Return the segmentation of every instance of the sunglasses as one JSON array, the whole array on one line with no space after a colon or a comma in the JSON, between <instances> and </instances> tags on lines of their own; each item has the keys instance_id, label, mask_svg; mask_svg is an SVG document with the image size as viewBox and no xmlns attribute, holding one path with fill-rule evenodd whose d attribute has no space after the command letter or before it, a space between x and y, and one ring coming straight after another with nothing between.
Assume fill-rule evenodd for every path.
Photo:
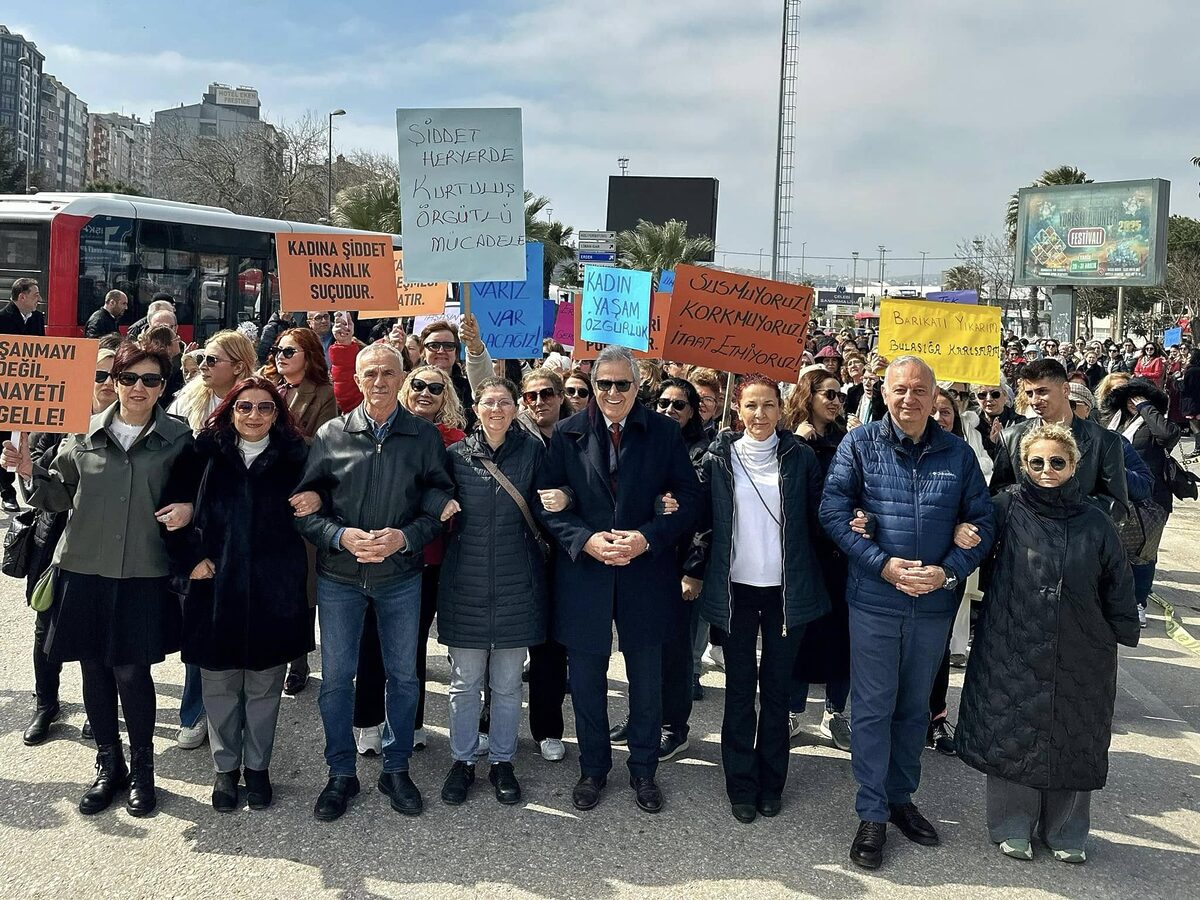
<instances>
[{"instance_id":1,"label":"sunglasses","mask_svg":"<svg viewBox=\"0 0 1200 900\"><path fill-rule=\"evenodd\" d=\"M686 400L672 400L664 397L657 400L657 408L660 412L672 408L679 413L690 405Z\"/></svg>"},{"instance_id":2,"label":"sunglasses","mask_svg":"<svg viewBox=\"0 0 1200 900\"><path fill-rule=\"evenodd\" d=\"M535 391L527 391L522 393L522 399L528 404L532 404L540 400L546 401L556 396L556 392L552 386Z\"/></svg>"},{"instance_id":3,"label":"sunglasses","mask_svg":"<svg viewBox=\"0 0 1200 900\"><path fill-rule=\"evenodd\" d=\"M564 389L565 395L572 398L577 398L586 399L590 397L591 393L590 389L583 387L568 387Z\"/></svg>"},{"instance_id":4,"label":"sunglasses","mask_svg":"<svg viewBox=\"0 0 1200 900\"><path fill-rule=\"evenodd\" d=\"M840 402L844 402L844 398L840 391L835 389L827 389L823 390L818 390L814 392L814 396L819 396L830 402L836 401Z\"/></svg>"},{"instance_id":5,"label":"sunglasses","mask_svg":"<svg viewBox=\"0 0 1200 900\"><path fill-rule=\"evenodd\" d=\"M1044 470L1047 462L1053 471L1060 472L1066 469L1067 463L1065 458L1057 456L1052 456L1048 461L1040 457L1031 457L1027 460L1027 464L1030 470L1036 473L1040 473Z\"/></svg>"},{"instance_id":6,"label":"sunglasses","mask_svg":"<svg viewBox=\"0 0 1200 900\"><path fill-rule=\"evenodd\" d=\"M126 371L116 376L117 383L126 387L131 387L135 385L140 381L147 388L152 389L160 387L165 381L164 377L160 374L151 373L141 374Z\"/></svg>"},{"instance_id":7,"label":"sunglasses","mask_svg":"<svg viewBox=\"0 0 1200 900\"><path fill-rule=\"evenodd\" d=\"M444 383L436 382L432 383L424 381L420 379L412 379L411 386L413 393L419 393L427 391L431 396L438 396L442 395L446 387Z\"/></svg>"},{"instance_id":8,"label":"sunglasses","mask_svg":"<svg viewBox=\"0 0 1200 900\"><path fill-rule=\"evenodd\" d=\"M634 383L627 379L617 380L597 379L594 383L597 389L601 393L608 393L615 389L619 393L623 394L628 392Z\"/></svg>"},{"instance_id":9,"label":"sunglasses","mask_svg":"<svg viewBox=\"0 0 1200 900\"><path fill-rule=\"evenodd\" d=\"M989 391L980 391L975 394L976 398L980 400L998 400L1003 396L1003 392L999 390L991 390Z\"/></svg>"},{"instance_id":10,"label":"sunglasses","mask_svg":"<svg viewBox=\"0 0 1200 900\"><path fill-rule=\"evenodd\" d=\"M211 368L215 367L225 360L212 355L203 355L198 358L199 364Z\"/></svg>"},{"instance_id":11,"label":"sunglasses","mask_svg":"<svg viewBox=\"0 0 1200 900\"><path fill-rule=\"evenodd\" d=\"M233 405L236 412L244 415L248 415L257 410L260 415L267 416L274 414L277 408L274 401L263 401L256 403L248 401L238 401Z\"/></svg>"},{"instance_id":12,"label":"sunglasses","mask_svg":"<svg viewBox=\"0 0 1200 900\"><path fill-rule=\"evenodd\" d=\"M448 351L457 351L459 345L458 342L436 341L431 341L424 344L424 348L435 352Z\"/></svg>"},{"instance_id":13,"label":"sunglasses","mask_svg":"<svg viewBox=\"0 0 1200 900\"><path fill-rule=\"evenodd\" d=\"M302 352L299 348L291 347L286 347L274 346L269 350L269 355L274 356L281 356L286 359L292 359L298 352ZM210 359L216 359L212 357L207 357Z\"/></svg>"},{"instance_id":14,"label":"sunglasses","mask_svg":"<svg viewBox=\"0 0 1200 900\"><path fill-rule=\"evenodd\" d=\"M95 384L102 384L114 376L110 372L99 370L95 370Z\"/></svg>"}]
</instances>

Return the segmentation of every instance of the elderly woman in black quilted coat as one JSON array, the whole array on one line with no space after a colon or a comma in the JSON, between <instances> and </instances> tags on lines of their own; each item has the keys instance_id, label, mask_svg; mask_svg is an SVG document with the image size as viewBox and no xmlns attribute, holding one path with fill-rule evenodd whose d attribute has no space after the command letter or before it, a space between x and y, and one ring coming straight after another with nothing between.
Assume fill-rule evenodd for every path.
<instances>
[{"instance_id":1,"label":"elderly woman in black quilted coat","mask_svg":"<svg viewBox=\"0 0 1200 900\"><path fill-rule=\"evenodd\" d=\"M1020 445L1021 482L995 497L997 536L980 619L962 693L957 738L959 756L987 776L987 820L991 838L1009 857L1031 859L1034 828L1059 861L1084 863L1090 811L1090 793L1105 786L1117 671L1117 644L1136 646L1140 633L1130 567L1115 527L1106 514L1088 503L1073 475L1080 455L1071 433L1059 425L1044 425L1027 431Z\"/></svg>"},{"instance_id":2,"label":"elderly woman in black quilted coat","mask_svg":"<svg viewBox=\"0 0 1200 900\"><path fill-rule=\"evenodd\" d=\"M448 647L451 661L450 704L450 740L453 762L442 789L442 800L451 806L463 803L474 780L482 690L486 679L490 692L489 779L501 804L516 804L522 795L513 768L521 710L522 671L528 647L545 642L547 610L545 565L529 509L539 499L533 483L545 451L541 441L514 423L517 413L517 387L504 378L486 377L475 388L477 427L464 439L448 448L451 475L457 487L460 509L454 521L440 575L437 616L439 641Z\"/></svg>"}]
</instances>

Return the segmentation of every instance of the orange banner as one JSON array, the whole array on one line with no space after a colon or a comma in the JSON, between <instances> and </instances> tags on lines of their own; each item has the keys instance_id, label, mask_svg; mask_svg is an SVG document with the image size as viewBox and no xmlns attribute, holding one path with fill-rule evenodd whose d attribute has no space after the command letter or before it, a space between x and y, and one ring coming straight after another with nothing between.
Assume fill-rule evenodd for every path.
<instances>
[{"instance_id":1,"label":"orange banner","mask_svg":"<svg viewBox=\"0 0 1200 900\"><path fill-rule=\"evenodd\" d=\"M396 315L397 295L392 241L389 236L372 234L350 235L343 233L302 233L282 232L275 235L282 312L345 310L352 311L377 310Z\"/></svg>"},{"instance_id":2,"label":"orange banner","mask_svg":"<svg viewBox=\"0 0 1200 900\"><path fill-rule=\"evenodd\" d=\"M810 287L686 265L676 267L670 326L663 353L664 359L706 366L737 374L763 373L781 382L795 382L799 372L814 295Z\"/></svg>"},{"instance_id":3,"label":"orange banner","mask_svg":"<svg viewBox=\"0 0 1200 900\"><path fill-rule=\"evenodd\" d=\"M0 337L0 431L81 433L86 431L90 420L98 341L89 339L23 337L4 335Z\"/></svg>"},{"instance_id":4,"label":"orange banner","mask_svg":"<svg viewBox=\"0 0 1200 900\"><path fill-rule=\"evenodd\" d=\"M403 250L394 250L394 265L398 307L389 311L364 311L359 314L358 319L373 319L427 315L441 315L445 310L449 288L448 282L422 283L408 283L404 281Z\"/></svg>"},{"instance_id":5,"label":"orange banner","mask_svg":"<svg viewBox=\"0 0 1200 900\"><path fill-rule=\"evenodd\" d=\"M665 345L672 300L672 294L657 292L652 294L650 308L649 346L647 351L631 351L635 359L664 359L663 350ZM577 294L574 306L575 326L575 342L572 358L577 361L594 360L605 345L580 340L581 294Z\"/></svg>"}]
</instances>

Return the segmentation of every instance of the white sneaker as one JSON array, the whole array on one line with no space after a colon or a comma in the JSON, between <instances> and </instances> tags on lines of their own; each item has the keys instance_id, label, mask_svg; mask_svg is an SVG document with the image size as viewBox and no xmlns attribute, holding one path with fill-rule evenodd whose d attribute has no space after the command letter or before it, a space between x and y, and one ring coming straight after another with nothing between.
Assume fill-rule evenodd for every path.
<instances>
[{"instance_id":1,"label":"white sneaker","mask_svg":"<svg viewBox=\"0 0 1200 900\"><path fill-rule=\"evenodd\" d=\"M543 758L548 761L562 761L565 757L565 745L560 739L546 738L539 742L540 751Z\"/></svg>"},{"instance_id":2,"label":"white sneaker","mask_svg":"<svg viewBox=\"0 0 1200 900\"><path fill-rule=\"evenodd\" d=\"M202 715L198 721L192 727L180 727L176 739L176 745L181 749L190 750L198 748L205 743L208 737L206 716Z\"/></svg>"},{"instance_id":3,"label":"white sneaker","mask_svg":"<svg viewBox=\"0 0 1200 900\"><path fill-rule=\"evenodd\" d=\"M353 729L358 753L363 756L378 756L382 754L382 739L384 726L381 724L377 726Z\"/></svg>"},{"instance_id":4,"label":"white sneaker","mask_svg":"<svg viewBox=\"0 0 1200 900\"><path fill-rule=\"evenodd\" d=\"M1144 629L1147 628L1147 611L1146 607L1138 606L1138 615L1140 627Z\"/></svg>"},{"instance_id":5,"label":"white sneaker","mask_svg":"<svg viewBox=\"0 0 1200 900\"><path fill-rule=\"evenodd\" d=\"M722 647L709 644L701 657L702 664L725 671L725 661Z\"/></svg>"},{"instance_id":6,"label":"white sneaker","mask_svg":"<svg viewBox=\"0 0 1200 900\"><path fill-rule=\"evenodd\" d=\"M414 750L424 749L426 746L426 732L423 727L414 730L413 737L413 746Z\"/></svg>"},{"instance_id":7,"label":"white sneaker","mask_svg":"<svg viewBox=\"0 0 1200 900\"><path fill-rule=\"evenodd\" d=\"M802 714L795 712L789 712L789 737L793 738L800 734L803 729L803 723Z\"/></svg>"},{"instance_id":8,"label":"white sneaker","mask_svg":"<svg viewBox=\"0 0 1200 900\"><path fill-rule=\"evenodd\" d=\"M478 733L478 745L476 751L476 757L484 757L488 755L490 748L490 739L488 734L482 733Z\"/></svg>"}]
</instances>

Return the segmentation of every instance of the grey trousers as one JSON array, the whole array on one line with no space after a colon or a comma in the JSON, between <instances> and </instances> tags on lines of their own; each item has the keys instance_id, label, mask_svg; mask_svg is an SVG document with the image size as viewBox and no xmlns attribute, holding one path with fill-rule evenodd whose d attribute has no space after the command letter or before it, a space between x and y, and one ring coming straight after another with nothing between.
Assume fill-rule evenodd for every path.
<instances>
[{"instance_id":1,"label":"grey trousers","mask_svg":"<svg viewBox=\"0 0 1200 900\"><path fill-rule=\"evenodd\" d=\"M1090 828L1090 791L1045 791L1023 786L989 774L986 779L987 824L992 842L999 843L1009 839L1030 840L1037 828L1037 833L1052 850L1083 850Z\"/></svg>"},{"instance_id":2,"label":"grey trousers","mask_svg":"<svg viewBox=\"0 0 1200 900\"><path fill-rule=\"evenodd\" d=\"M287 664L260 671L246 670L201 670L204 705L208 719L208 732L215 769L218 773L235 771L244 764L246 768L258 771L269 769L283 684L287 668Z\"/></svg>"}]
</instances>

